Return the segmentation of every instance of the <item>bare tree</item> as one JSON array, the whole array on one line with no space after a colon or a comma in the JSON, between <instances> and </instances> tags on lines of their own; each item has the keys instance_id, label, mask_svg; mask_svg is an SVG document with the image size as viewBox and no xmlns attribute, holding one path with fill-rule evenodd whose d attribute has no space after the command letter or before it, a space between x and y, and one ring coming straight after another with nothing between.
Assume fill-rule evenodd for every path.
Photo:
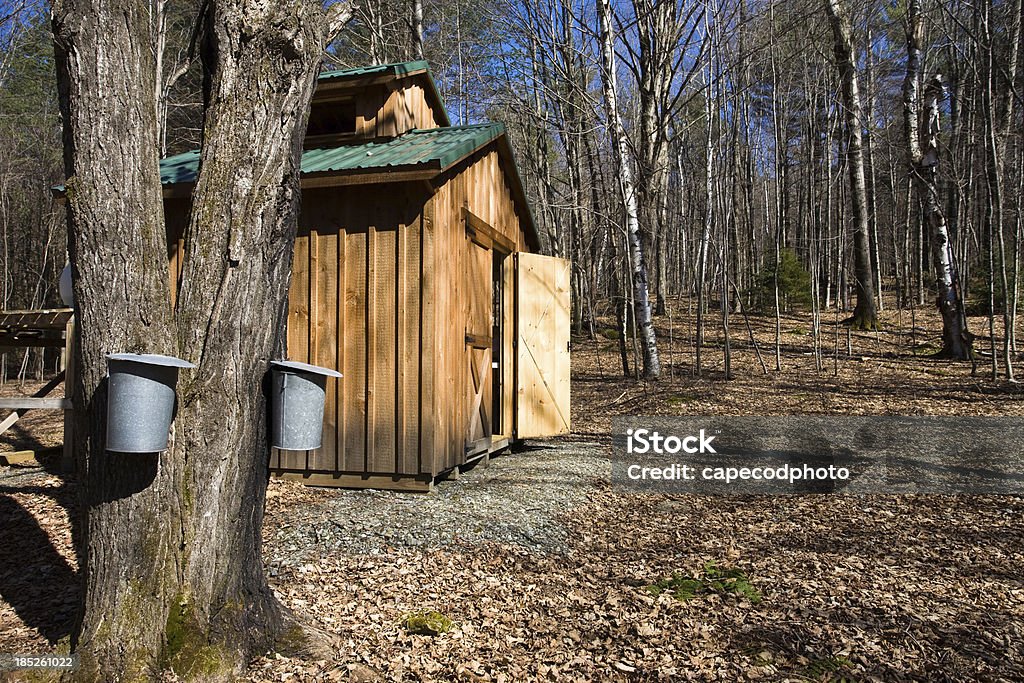
<instances>
[{"instance_id":1,"label":"bare tree","mask_svg":"<svg viewBox=\"0 0 1024 683\"><path fill-rule=\"evenodd\" d=\"M855 283L857 299L853 315L848 321L853 329L877 329L878 325L871 265L867 191L863 150L863 131L862 108L858 82L857 61L850 18L840 0L827 0L826 4L834 39L834 51L842 87L842 94L846 128L846 154L850 183L854 246L853 250Z\"/></svg>"}]
</instances>

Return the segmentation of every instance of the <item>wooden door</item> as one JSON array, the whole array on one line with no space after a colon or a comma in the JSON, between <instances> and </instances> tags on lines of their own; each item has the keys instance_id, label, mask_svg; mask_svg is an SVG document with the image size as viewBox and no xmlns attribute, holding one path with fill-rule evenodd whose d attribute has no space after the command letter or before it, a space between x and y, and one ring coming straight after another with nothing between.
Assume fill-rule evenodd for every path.
<instances>
[{"instance_id":1,"label":"wooden door","mask_svg":"<svg viewBox=\"0 0 1024 683\"><path fill-rule=\"evenodd\" d=\"M570 323L570 261L529 253L517 253L515 257L516 363L516 438L520 439L569 433L570 428L570 364L569 345Z\"/></svg>"},{"instance_id":2,"label":"wooden door","mask_svg":"<svg viewBox=\"0 0 1024 683\"><path fill-rule=\"evenodd\" d=\"M493 434L492 405L492 365L492 255L490 250L470 241L467 263L466 301L468 313L465 332L466 351L465 356L467 414L465 440L467 457L489 450Z\"/></svg>"}]
</instances>

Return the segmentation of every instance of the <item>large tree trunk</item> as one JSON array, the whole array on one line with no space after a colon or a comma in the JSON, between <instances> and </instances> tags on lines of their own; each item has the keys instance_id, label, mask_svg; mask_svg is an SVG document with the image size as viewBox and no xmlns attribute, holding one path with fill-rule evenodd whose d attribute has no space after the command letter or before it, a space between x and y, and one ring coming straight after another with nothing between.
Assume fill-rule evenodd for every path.
<instances>
[{"instance_id":1,"label":"large tree trunk","mask_svg":"<svg viewBox=\"0 0 1024 683\"><path fill-rule=\"evenodd\" d=\"M206 108L202 162L185 242L185 263L176 312L170 308L166 241L157 155L154 45L145 4L63 0L53 8L65 133L69 236L79 334L75 351L79 374L75 389L79 433L87 437L75 447L82 479L84 523L80 543L84 580L83 607L73 648L83 657L79 677L92 681L149 678L167 666L185 678L224 679L239 675L250 656L274 646L285 634L289 643L305 642L268 589L260 556L260 536L267 476L266 405L262 386L270 358L281 351L290 262L299 204L299 164L306 117L324 43L347 18L347 9L337 5L325 16L320 4L299 0L267 5L248 0L208 2L202 47L206 79ZM193 361L197 367L180 377L178 412L169 449L161 454L121 455L105 452L106 354L119 351L167 353Z\"/></svg>"},{"instance_id":2,"label":"large tree trunk","mask_svg":"<svg viewBox=\"0 0 1024 683\"><path fill-rule=\"evenodd\" d=\"M936 303L943 320L943 345L940 356L961 359L971 358L972 349L963 306L959 293L960 288L954 265L946 220L939 203L936 175L938 159L939 105L943 90L940 76L933 79L925 90L924 105L924 131L921 130L922 101L921 92L921 62L923 26L920 0L910 0L908 7L906 73L903 87L904 129L912 176L918 197L922 203L925 220L931 229L933 266L936 280Z\"/></svg>"},{"instance_id":3,"label":"large tree trunk","mask_svg":"<svg viewBox=\"0 0 1024 683\"><path fill-rule=\"evenodd\" d=\"M84 513L77 540L84 581L83 618L74 647L81 657L83 679L115 679L147 676L162 645L168 605L179 584L176 565L183 511L178 495L184 465L171 453L125 456L105 452L106 354L119 351L142 351L174 354L177 349L167 288L168 277L161 188L159 183L155 88L155 61L151 47L149 18L144 4L96 5L86 0L56 2L53 18L63 114L69 242L78 323L75 352L78 371L74 390L76 433L86 440L75 444Z\"/></svg>"},{"instance_id":4,"label":"large tree trunk","mask_svg":"<svg viewBox=\"0 0 1024 683\"><path fill-rule=\"evenodd\" d=\"M867 192L863 150L862 109L850 19L839 0L827 0L826 4L834 37L834 50L841 82L847 137L846 153L850 177L854 246L854 270L857 300L853 315L848 321L854 329L878 329L878 323L875 302L870 250Z\"/></svg>"},{"instance_id":5,"label":"large tree trunk","mask_svg":"<svg viewBox=\"0 0 1024 683\"><path fill-rule=\"evenodd\" d=\"M649 294L647 268L639 225L636 187L634 182L625 133L617 106L617 84L612 17L612 11L608 0L601 0L599 7L601 34L601 47L603 60L602 77L606 113L611 134L614 154L619 175L619 184L624 204L627 236L629 241L631 273L634 302L634 314L643 353L644 378L655 379L660 376L661 370L654 329Z\"/></svg>"}]
</instances>

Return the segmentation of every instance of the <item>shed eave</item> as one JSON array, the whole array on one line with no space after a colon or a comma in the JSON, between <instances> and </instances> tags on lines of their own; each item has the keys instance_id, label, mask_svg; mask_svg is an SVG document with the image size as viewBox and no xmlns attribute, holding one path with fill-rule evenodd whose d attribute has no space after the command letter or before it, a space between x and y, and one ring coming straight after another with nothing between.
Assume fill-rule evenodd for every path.
<instances>
[{"instance_id":1,"label":"shed eave","mask_svg":"<svg viewBox=\"0 0 1024 683\"><path fill-rule=\"evenodd\" d=\"M433 179L441 172L440 168L430 164L422 164L414 166L391 169L371 169L351 171L331 171L303 174L301 180L301 189L312 189L353 185L428 181ZM195 186L194 182L164 184L163 189L163 198L178 198L190 196Z\"/></svg>"},{"instance_id":2,"label":"shed eave","mask_svg":"<svg viewBox=\"0 0 1024 683\"><path fill-rule=\"evenodd\" d=\"M513 150L509 142L507 132L503 131L498 140L499 153L507 159L505 174L509 179L513 195L520 210L519 216L522 229L527 238L527 242L533 252L540 253L541 245L539 234L518 168Z\"/></svg>"}]
</instances>

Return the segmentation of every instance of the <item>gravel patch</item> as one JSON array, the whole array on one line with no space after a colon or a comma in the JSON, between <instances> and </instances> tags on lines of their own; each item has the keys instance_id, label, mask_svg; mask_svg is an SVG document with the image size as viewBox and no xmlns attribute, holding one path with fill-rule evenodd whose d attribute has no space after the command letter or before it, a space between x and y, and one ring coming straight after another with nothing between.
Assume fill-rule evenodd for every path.
<instances>
[{"instance_id":1,"label":"gravel patch","mask_svg":"<svg viewBox=\"0 0 1024 683\"><path fill-rule=\"evenodd\" d=\"M266 525L267 554L271 576L276 569L335 554L380 554L394 548L429 548L457 544L477 545L488 542L514 545L542 553L564 553L570 532L564 517L576 508L591 502L595 494L607 486L611 467L606 448L594 443L533 442L523 451L502 455L463 473L459 480L441 480L429 494L371 490L321 490L322 495L309 496L302 506L288 506L287 517L278 513L285 507L272 499L267 518L278 523Z\"/></svg>"}]
</instances>

